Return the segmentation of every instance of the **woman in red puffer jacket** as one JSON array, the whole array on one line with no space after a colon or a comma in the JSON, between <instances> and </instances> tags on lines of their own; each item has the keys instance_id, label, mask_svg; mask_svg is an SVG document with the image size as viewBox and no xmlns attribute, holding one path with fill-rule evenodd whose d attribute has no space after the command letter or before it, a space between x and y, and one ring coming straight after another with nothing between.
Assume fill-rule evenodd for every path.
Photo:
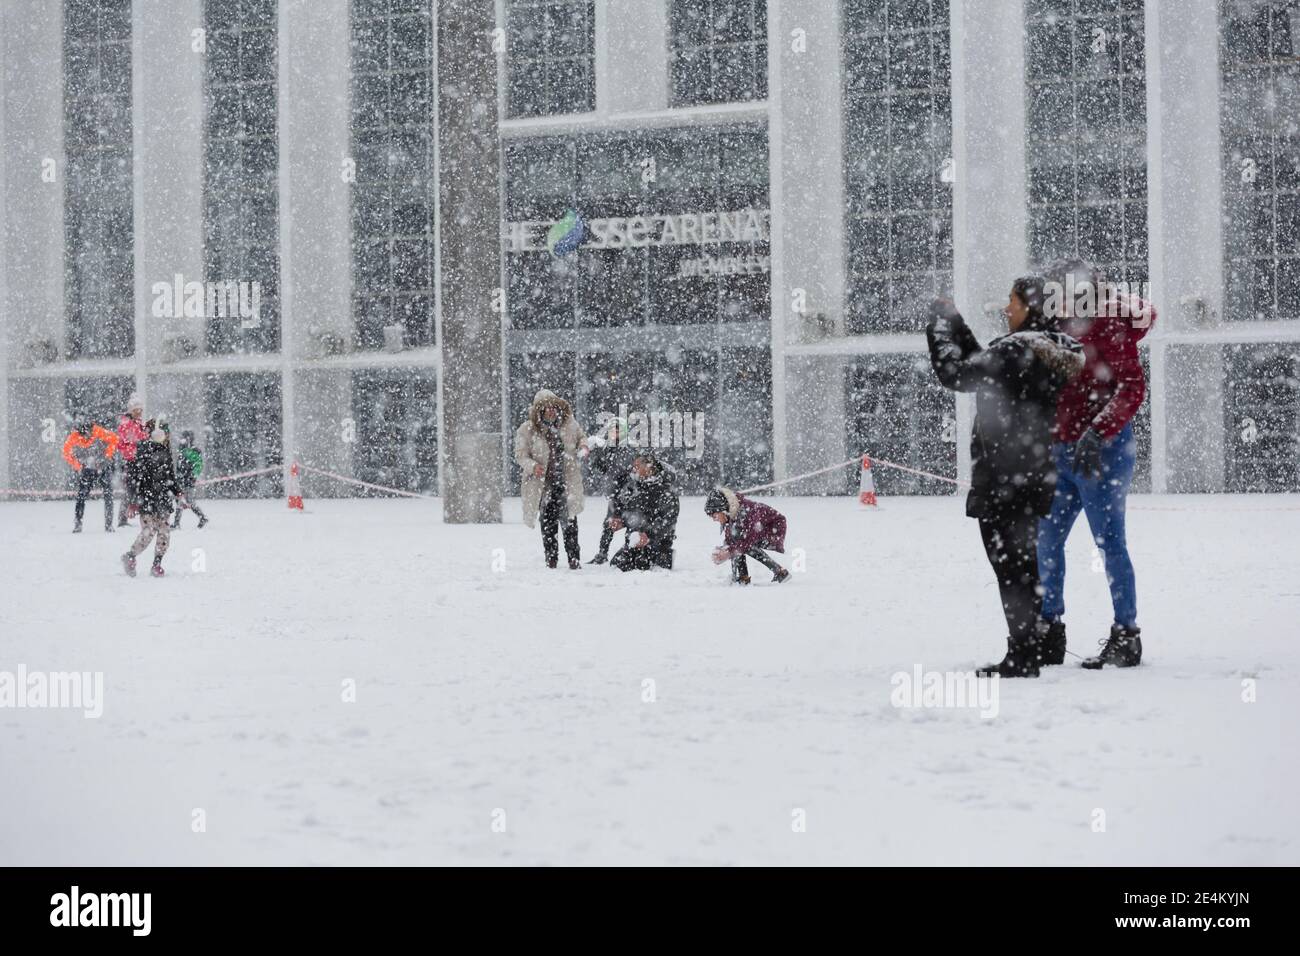
<instances>
[{"instance_id":1,"label":"woman in red puffer jacket","mask_svg":"<svg viewBox=\"0 0 1300 956\"><path fill-rule=\"evenodd\" d=\"M136 462L138 444L148 440L149 432L143 420L143 404L138 395L132 394L128 400L127 413L121 416L117 432L118 440L118 448L124 463L124 481L126 500L120 511L118 526L124 526L138 509L138 466Z\"/></svg>"},{"instance_id":2,"label":"woman in red puffer jacket","mask_svg":"<svg viewBox=\"0 0 1300 956\"><path fill-rule=\"evenodd\" d=\"M1098 669L1106 665L1125 667L1141 663L1142 647L1137 618L1135 575L1127 546L1125 520L1127 498L1137 457L1132 422L1146 395L1146 381L1137 345L1154 325L1157 310L1137 295L1118 295L1104 281L1095 266L1079 260L1061 260L1048 268L1048 278L1061 286L1066 314L1060 328L1084 345L1084 371L1065 387L1058 402L1052 454L1056 461L1057 481L1050 515L1040 522L1038 548L1040 580L1043 588L1042 615L1048 629L1042 644L1044 664L1062 664L1066 648L1064 613L1065 542L1080 512L1085 512L1092 537L1103 556L1115 617L1099 654L1082 661L1085 668Z\"/></svg>"}]
</instances>

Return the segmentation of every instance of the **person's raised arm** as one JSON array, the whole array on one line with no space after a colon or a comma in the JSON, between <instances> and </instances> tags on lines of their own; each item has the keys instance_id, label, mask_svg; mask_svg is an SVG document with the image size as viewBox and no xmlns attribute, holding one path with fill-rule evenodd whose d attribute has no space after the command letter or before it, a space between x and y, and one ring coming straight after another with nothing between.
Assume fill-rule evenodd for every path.
<instances>
[{"instance_id":1,"label":"person's raised arm","mask_svg":"<svg viewBox=\"0 0 1300 956\"><path fill-rule=\"evenodd\" d=\"M993 367L998 358L982 348L951 300L937 298L930 308L930 315L926 328L926 333L932 367L941 384L954 391L974 391L980 382L996 371Z\"/></svg>"}]
</instances>

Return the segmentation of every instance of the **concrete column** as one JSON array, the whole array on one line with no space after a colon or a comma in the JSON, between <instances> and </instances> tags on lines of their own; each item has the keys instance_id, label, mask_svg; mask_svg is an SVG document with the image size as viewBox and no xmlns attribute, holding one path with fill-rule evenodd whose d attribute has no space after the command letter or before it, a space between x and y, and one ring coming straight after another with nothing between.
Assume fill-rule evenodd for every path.
<instances>
[{"instance_id":1,"label":"concrete column","mask_svg":"<svg viewBox=\"0 0 1300 956\"><path fill-rule=\"evenodd\" d=\"M296 451L302 461L323 469L346 475L353 475L353 451L357 442L364 440L365 436L357 433L354 423L348 428L348 420L352 418L352 371L348 369L301 369L294 373L293 391L296 401ZM320 495L341 496L351 494L356 490L329 479L319 479L307 472L302 478L304 492L309 498Z\"/></svg>"},{"instance_id":2,"label":"concrete column","mask_svg":"<svg viewBox=\"0 0 1300 956\"><path fill-rule=\"evenodd\" d=\"M314 338L321 332L332 331L351 339L350 185L343 178L343 161L351 155L350 104L350 33L349 0L286 0L281 6L279 29L279 152L281 168L280 229L282 250L281 277L283 306L282 355L294 361L313 356Z\"/></svg>"},{"instance_id":3,"label":"concrete column","mask_svg":"<svg viewBox=\"0 0 1300 956\"><path fill-rule=\"evenodd\" d=\"M847 416L845 378L846 357L842 355L787 355L784 382L773 381L773 391L783 387L786 392L786 406L790 424L786 442L789 471L796 474L829 466L847 459L863 449L847 447ZM780 489L782 493L798 495L842 494L848 469L839 469L829 473L789 484Z\"/></svg>"},{"instance_id":4,"label":"concrete column","mask_svg":"<svg viewBox=\"0 0 1300 956\"><path fill-rule=\"evenodd\" d=\"M14 323L8 314L7 247L4 236L0 233L0 488L10 488L9 396L9 375L12 355L10 342L14 335ZM6 79L9 63L5 45L0 42L0 144L6 142L5 104L8 85ZM7 221L7 182L5 172L5 156L0 152L0 225ZM0 36L4 35L7 28L2 10L0 10Z\"/></svg>"},{"instance_id":5,"label":"concrete column","mask_svg":"<svg viewBox=\"0 0 1300 956\"><path fill-rule=\"evenodd\" d=\"M54 416L61 430L62 379L26 380L10 377L10 373L28 364L29 343L50 339L61 357L65 354L64 275L64 202L62 5L33 0L16 0L0 4L0 326L0 482L0 486L49 487L61 478L58 455L42 442L42 419ZM49 168L54 174L51 182L42 175Z\"/></svg>"},{"instance_id":6,"label":"concrete column","mask_svg":"<svg viewBox=\"0 0 1300 956\"><path fill-rule=\"evenodd\" d=\"M64 190L62 4L51 4L38 0L13 0L0 5L0 45L6 77L4 99L0 106L5 114L4 138L0 141L0 164L5 170L6 207L3 223L3 254L7 267L5 313L12 325L13 361L23 365L29 342L48 338L56 343L60 356L64 355ZM49 183L41 176L47 161L53 162L57 178Z\"/></svg>"},{"instance_id":7,"label":"concrete column","mask_svg":"<svg viewBox=\"0 0 1300 956\"><path fill-rule=\"evenodd\" d=\"M311 339L326 330L349 336L351 311L350 188L343 178L343 161L350 155L350 21L348 0L286 0L280 4L278 27L278 90L282 434L285 477L299 451L299 410L308 411L296 398L296 363L311 354ZM342 420L323 424L342 430Z\"/></svg>"},{"instance_id":8,"label":"concrete column","mask_svg":"<svg viewBox=\"0 0 1300 956\"><path fill-rule=\"evenodd\" d=\"M956 303L982 342L1005 330L992 306L1004 303L1011 281L1027 268L1028 242L1024 56L1023 52L1024 12L1022 0L953 0L950 7L951 37L954 184L953 209L954 284ZM973 400L962 394L957 400L958 472L963 478L970 473L969 433L973 422Z\"/></svg>"},{"instance_id":9,"label":"concrete column","mask_svg":"<svg viewBox=\"0 0 1300 956\"><path fill-rule=\"evenodd\" d=\"M604 114L667 109L669 103L668 0L619 0L615 4L596 2L595 51L597 112Z\"/></svg>"},{"instance_id":10,"label":"concrete column","mask_svg":"<svg viewBox=\"0 0 1300 956\"><path fill-rule=\"evenodd\" d=\"M1223 298L1222 189L1220 158L1218 37L1218 6L1193 0L1163 0L1145 7L1148 133L1148 213L1152 296L1161 316L1152 347L1153 383L1161 385L1161 394L1153 397L1153 488L1157 491L1211 492L1224 488L1223 372L1220 350L1214 347L1197 354L1180 348L1176 372L1159 338L1160 333L1214 327L1219 323ZM1196 387L1175 404L1164 392L1164 383L1175 377Z\"/></svg>"},{"instance_id":11,"label":"concrete column","mask_svg":"<svg viewBox=\"0 0 1300 956\"><path fill-rule=\"evenodd\" d=\"M438 0L436 7L436 162L438 182L437 247L437 301L441 363L439 379L440 441L440 475L445 521L452 523L493 523L501 521L501 473L503 448L500 415L502 340L500 313L493 309L494 298L504 286L499 230L501 204L498 60L491 47L491 34L497 18L494 0Z\"/></svg>"},{"instance_id":12,"label":"concrete column","mask_svg":"<svg viewBox=\"0 0 1300 956\"><path fill-rule=\"evenodd\" d=\"M819 315L834 323L843 314L846 264L840 4L835 0L805 0L797 5L768 0L770 206L771 210L771 290L774 474L778 480L790 475L794 464L830 464L844 457L843 377L817 375L822 363L789 360L787 346L812 339L824 325ZM838 420L814 429L804 429L803 416L812 411L833 415L838 406ZM797 421L804 434L792 439L790 423ZM817 490L800 486L805 494Z\"/></svg>"},{"instance_id":13,"label":"concrete column","mask_svg":"<svg viewBox=\"0 0 1300 956\"><path fill-rule=\"evenodd\" d=\"M148 403L146 368L156 368L169 350L167 340L184 337L201 349L205 339L203 318L154 317L154 283L174 283L177 274L186 282L203 280L203 92L205 52L195 50L193 31L203 27L202 0L139 0L134 4L132 22L135 314L135 364L138 390ZM150 415L156 409L146 403Z\"/></svg>"}]
</instances>

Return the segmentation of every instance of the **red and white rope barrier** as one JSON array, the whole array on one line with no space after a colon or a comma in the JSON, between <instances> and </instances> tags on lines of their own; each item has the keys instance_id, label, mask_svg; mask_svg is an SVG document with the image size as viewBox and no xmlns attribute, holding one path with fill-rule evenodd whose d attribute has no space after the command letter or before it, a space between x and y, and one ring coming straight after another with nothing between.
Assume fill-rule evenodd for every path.
<instances>
[{"instance_id":1,"label":"red and white rope barrier","mask_svg":"<svg viewBox=\"0 0 1300 956\"><path fill-rule=\"evenodd\" d=\"M857 455L840 463L777 481L740 490L740 493L745 494L777 487L825 474L852 465L860 465L864 455ZM881 465L901 471L933 479L961 487L969 487L968 483L955 479L903 465L869 455L872 465Z\"/></svg>"},{"instance_id":2,"label":"red and white rope barrier","mask_svg":"<svg viewBox=\"0 0 1300 956\"><path fill-rule=\"evenodd\" d=\"M240 479L259 475L275 473L281 471L281 466L276 465L229 475L212 478L200 479L195 482L196 485L212 484Z\"/></svg>"},{"instance_id":3,"label":"red and white rope barrier","mask_svg":"<svg viewBox=\"0 0 1300 956\"><path fill-rule=\"evenodd\" d=\"M436 500L437 496L400 489L364 481L306 464L300 464L301 469L348 484L403 497ZM860 466L863 456L858 455L842 462L769 483L740 489L740 493L749 494L779 487L832 472L851 465ZM963 488L971 487L967 482L871 456L872 466L878 465ZM76 492L44 489L0 489L0 497L26 497L64 499L76 499ZM276 465L197 481L197 485L213 484L278 472L283 466ZM1228 507L1223 512L1273 512L1300 511L1300 505ZM1147 506L1140 503L1133 503L1130 510L1184 512L1204 509L1163 505ZM89 497L100 497L98 489L94 489Z\"/></svg>"},{"instance_id":4,"label":"red and white rope barrier","mask_svg":"<svg viewBox=\"0 0 1300 956\"><path fill-rule=\"evenodd\" d=\"M436 499L436 496L422 493L413 492L363 481L322 469L316 468L310 465L299 463L302 470L317 474L350 484L375 490L406 497L429 499Z\"/></svg>"},{"instance_id":5,"label":"red and white rope barrier","mask_svg":"<svg viewBox=\"0 0 1300 956\"><path fill-rule=\"evenodd\" d=\"M0 489L0 497L35 497L61 499L74 499L78 496L76 491L63 491L44 489ZM203 485L220 483L254 476L274 473L280 471L280 466L271 466L264 468L251 470L238 473L211 478L200 479L194 484ZM102 491L97 487L91 490L90 498L102 498Z\"/></svg>"}]
</instances>

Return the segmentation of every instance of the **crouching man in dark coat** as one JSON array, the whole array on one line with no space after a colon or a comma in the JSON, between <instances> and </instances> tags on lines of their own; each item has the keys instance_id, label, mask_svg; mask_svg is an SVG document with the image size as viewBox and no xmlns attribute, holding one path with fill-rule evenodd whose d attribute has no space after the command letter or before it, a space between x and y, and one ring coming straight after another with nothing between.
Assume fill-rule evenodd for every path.
<instances>
[{"instance_id":1,"label":"crouching man in dark coat","mask_svg":"<svg viewBox=\"0 0 1300 956\"><path fill-rule=\"evenodd\" d=\"M680 504L672 469L658 460L652 451L644 449L638 451L633 461L631 477L618 489L610 503L614 516L609 519L609 527L615 531L626 529L626 543L610 560L611 565L623 571L646 570L656 567L671 569L673 561L673 549Z\"/></svg>"}]
</instances>

